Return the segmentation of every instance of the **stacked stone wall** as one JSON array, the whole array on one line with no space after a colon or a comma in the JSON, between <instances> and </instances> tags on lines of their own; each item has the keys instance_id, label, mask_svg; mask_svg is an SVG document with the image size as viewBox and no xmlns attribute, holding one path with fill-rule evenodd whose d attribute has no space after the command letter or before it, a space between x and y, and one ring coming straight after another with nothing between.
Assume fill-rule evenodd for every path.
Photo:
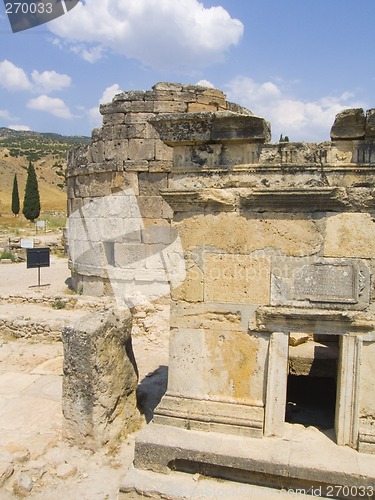
<instances>
[{"instance_id":1,"label":"stacked stone wall","mask_svg":"<svg viewBox=\"0 0 375 500\"><path fill-rule=\"evenodd\" d=\"M129 91L116 95L111 103L102 105L99 110L103 116L103 127L93 131L91 145L77 148L70 153L68 160L67 178L68 198L68 216L77 213L94 200L126 192L130 204L135 202L129 198L133 195L140 213L130 214L133 220L141 218L137 227L139 233L139 226L164 228L162 241L155 242L167 245L171 242L168 230L173 212L160 195L160 189L168 188L172 163L172 149L159 139L159 135L150 121L155 116L168 113L187 113L229 111L242 114L251 115L250 111L227 101L225 95L219 90L199 86L164 83L158 83L149 91ZM85 256L79 256L71 266L75 288L81 292L92 295L113 295L107 274L103 270L105 262L92 254L101 252L97 249ZM94 213L96 224L102 227L110 224L111 214L102 207L105 203ZM80 247L82 236L72 233L68 236L70 246ZM119 239L118 220L117 229L106 235L109 240ZM139 245L146 244L141 235L136 235L134 230L133 243ZM117 245L118 261L124 261L124 255L120 255L121 249ZM115 219L121 219L121 214L112 214ZM134 246L134 253L141 249Z\"/></svg>"}]
</instances>

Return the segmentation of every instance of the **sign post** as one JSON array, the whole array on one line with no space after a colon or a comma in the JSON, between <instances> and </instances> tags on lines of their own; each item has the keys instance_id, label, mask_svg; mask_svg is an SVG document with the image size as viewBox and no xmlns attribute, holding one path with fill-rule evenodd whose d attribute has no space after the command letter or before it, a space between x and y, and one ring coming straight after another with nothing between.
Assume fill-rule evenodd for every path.
<instances>
[{"instance_id":1,"label":"sign post","mask_svg":"<svg viewBox=\"0 0 375 500\"><path fill-rule=\"evenodd\" d=\"M50 267L50 248L27 248L27 268L38 268L38 287L41 287L40 280L40 267Z\"/></svg>"}]
</instances>

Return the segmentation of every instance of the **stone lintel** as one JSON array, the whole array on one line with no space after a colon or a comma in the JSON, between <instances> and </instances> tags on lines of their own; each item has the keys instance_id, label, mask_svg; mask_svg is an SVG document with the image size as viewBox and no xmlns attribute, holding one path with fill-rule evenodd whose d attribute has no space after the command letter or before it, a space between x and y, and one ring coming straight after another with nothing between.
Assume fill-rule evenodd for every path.
<instances>
[{"instance_id":1,"label":"stone lintel","mask_svg":"<svg viewBox=\"0 0 375 500\"><path fill-rule=\"evenodd\" d=\"M337 335L351 334L356 335L362 335L374 330L375 324L374 318L370 317L359 312L315 309L292 308L284 307L262 306L256 310L256 323L259 331L278 332L299 332L316 334Z\"/></svg>"},{"instance_id":2,"label":"stone lintel","mask_svg":"<svg viewBox=\"0 0 375 500\"><path fill-rule=\"evenodd\" d=\"M159 133L162 140L169 145L188 145L200 143L231 142L259 142L264 143L270 141L270 126L268 122L262 118L250 115L242 115L232 112L225 111L221 112L212 112L177 114L165 114L159 117L154 117L150 121Z\"/></svg>"},{"instance_id":3,"label":"stone lintel","mask_svg":"<svg viewBox=\"0 0 375 500\"><path fill-rule=\"evenodd\" d=\"M213 189L193 190L161 190L161 194L175 212L194 211L201 212L208 208L213 210L228 211L234 211L237 204L237 195L229 190Z\"/></svg>"},{"instance_id":4,"label":"stone lintel","mask_svg":"<svg viewBox=\"0 0 375 500\"><path fill-rule=\"evenodd\" d=\"M306 211L310 212L323 211L334 211L339 210L345 207L345 189L341 188L321 187L315 188L303 188L263 189L253 190L247 194L242 194L240 202L242 207L248 209L260 211L272 210L273 211Z\"/></svg>"}]
</instances>

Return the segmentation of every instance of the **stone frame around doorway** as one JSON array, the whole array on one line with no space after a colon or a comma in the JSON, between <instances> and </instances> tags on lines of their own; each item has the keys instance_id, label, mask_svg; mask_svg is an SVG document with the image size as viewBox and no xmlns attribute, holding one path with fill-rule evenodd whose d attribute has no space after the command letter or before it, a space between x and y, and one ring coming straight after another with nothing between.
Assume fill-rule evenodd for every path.
<instances>
[{"instance_id":1,"label":"stone frame around doorway","mask_svg":"<svg viewBox=\"0 0 375 500\"><path fill-rule=\"evenodd\" d=\"M359 388L361 361L363 341L366 340L371 327L367 322L354 314L348 314L335 311L316 311L307 312L302 310L264 307L257 312L259 324L271 331L270 336L267 372L264 430L265 436L273 436L282 437L284 432L288 367L288 344L290 333L302 333L339 335L339 355L335 420L336 441L338 445L351 447L356 449L360 447L359 418Z\"/></svg>"}]
</instances>

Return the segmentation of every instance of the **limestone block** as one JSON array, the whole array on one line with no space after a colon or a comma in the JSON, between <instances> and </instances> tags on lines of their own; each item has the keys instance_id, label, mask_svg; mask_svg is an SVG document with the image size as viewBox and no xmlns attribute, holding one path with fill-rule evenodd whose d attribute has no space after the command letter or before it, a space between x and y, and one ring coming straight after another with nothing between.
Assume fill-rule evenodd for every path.
<instances>
[{"instance_id":1,"label":"limestone block","mask_svg":"<svg viewBox=\"0 0 375 500\"><path fill-rule=\"evenodd\" d=\"M184 170L199 170L203 168L208 169L216 169L219 167L225 167L256 163L259 161L259 146L256 144L240 144L232 143L230 144L203 144L188 146L176 146L173 151L174 161L174 168Z\"/></svg>"},{"instance_id":2,"label":"limestone block","mask_svg":"<svg viewBox=\"0 0 375 500\"><path fill-rule=\"evenodd\" d=\"M203 244L220 250L226 253L242 253L245 248L247 253L254 251L275 247L283 254L300 256L313 254L320 250L323 240L319 227L315 222L311 220L289 215L288 219L257 216L248 219L233 213L222 213L218 214L195 215L176 223L176 227L182 240L184 248L192 248Z\"/></svg>"},{"instance_id":3,"label":"limestone block","mask_svg":"<svg viewBox=\"0 0 375 500\"><path fill-rule=\"evenodd\" d=\"M161 161L165 161L172 160L173 156L173 152L172 148L166 145L161 141L156 139L155 144L155 160Z\"/></svg>"},{"instance_id":4,"label":"limestone block","mask_svg":"<svg viewBox=\"0 0 375 500\"><path fill-rule=\"evenodd\" d=\"M100 272L96 275L92 276L81 275L81 278L77 280L77 284L74 288L79 291L85 295L97 297L109 296L113 295L112 290L108 281L104 276L100 276Z\"/></svg>"},{"instance_id":5,"label":"limestone block","mask_svg":"<svg viewBox=\"0 0 375 500\"><path fill-rule=\"evenodd\" d=\"M161 196L139 196L137 201L138 201L139 210L144 218L162 218L163 214L162 211L163 205L163 201Z\"/></svg>"},{"instance_id":6,"label":"limestone block","mask_svg":"<svg viewBox=\"0 0 375 500\"><path fill-rule=\"evenodd\" d=\"M114 130L115 126L109 125L107 125L102 127L102 136L104 141L109 141L114 139Z\"/></svg>"},{"instance_id":7,"label":"limestone block","mask_svg":"<svg viewBox=\"0 0 375 500\"><path fill-rule=\"evenodd\" d=\"M290 346L294 347L305 343L309 341L311 337L309 334L301 333L291 333L289 336L289 346Z\"/></svg>"},{"instance_id":8,"label":"limestone block","mask_svg":"<svg viewBox=\"0 0 375 500\"><path fill-rule=\"evenodd\" d=\"M205 300L209 302L248 304L268 304L270 297L270 264L269 259L252 257L248 255L232 254L218 254L208 253L205 257Z\"/></svg>"},{"instance_id":9,"label":"limestone block","mask_svg":"<svg viewBox=\"0 0 375 500\"><path fill-rule=\"evenodd\" d=\"M139 123L146 123L152 118L155 116L153 113L137 113L129 112L128 114L127 112L125 119L125 123L128 125Z\"/></svg>"},{"instance_id":10,"label":"limestone block","mask_svg":"<svg viewBox=\"0 0 375 500\"><path fill-rule=\"evenodd\" d=\"M200 95L202 94L197 94L197 104L208 105L209 105L216 108L217 109L226 109L226 103L225 96L224 94L220 95L214 93L210 94L206 94Z\"/></svg>"},{"instance_id":11,"label":"limestone block","mask_svg":"<svg viewBox=\"0 0 375 500\"><path fill-rule=\"evenodd\" d=\"M340 213L327 218L326 227L326 234L324 248L324 255L328 257L352 257L373 258L375 254L375 223L371 215L367 213Z\"/></svg>"},{"instance_id":12,"label":"limestone block","mask_svg":"<svg viewBox=\"0 0 375 500\"><path fill-rule=\"evenodd\" d=\"M108 114L104 115L103 118L103 125L120 125L125 123L125 118L126 114L122 113L118 112L120 113Z\"/></svg>"},{"instance_id":13,"label":"limestone block","mask_svg":"<svg viewBox=\"0 0 375 500\"><path fill-rule=\"evenodd\" d=\"M248 332L248 321L247 314L249 309L246 305L246 308L238 304L234 305L230 304L212 304L205 302L200 303L174 302L171 305L171 328L185 328L197 330L202 329L218 330L222 329L226 331L237 331L241 329Z\"/></svg>"},{"instance_id":14,"label":"limestone block","mask_svg":"<svg viewBox=\"0 0 375 500\"><path fill-rule=\"evenodd\" d=\"M126 160L123 162L124 168L125 171L130 172L147 172L149 169L149 163L147 160L143 160L139 159L141 160Z\"/></svg>"},{"instance_id":15,"label":"limestone block","mask_svg":"<svg viewBox=\"0 0 375 500\"><path fill-rule=\"evenodd\" d=\"M271 281L271 304L295 307L314 307L362 310L367 308L369 304L370 288L370 273L368 268L362 261L351 259L301 258L280 256L273 259Z\"/></svg>"},{"instance_id":16,"label":"limestone block","mask_svg":"<svg viewBox=\"0 0 375 500\"><path fill-rule=\"evenodd\" d=\"M129 139L128 156L128 160L155 160L155 140L151 139Z\"/></svg>"},{"instance_id":17,"label":"limestone block","mask_svg":"<svg viewBox=\"0 0 375 500\"><path fill-rule=\"evenodd\" d=\"M145 91L135 90L128 90L130 91L125 91L115 95L113 99L113 103L131 101L129 102L138 101L143 101L145 96Z\"/></svg>"},{"instance_id":18,"label":"limestone block","mask_svg":"<svg viewBox=\"0 0 375 500\"><path fill-rule=\"evenodd\" d=\"M360 413L360 417L368 421L372 421L373 430L373 434L375 437L375 404L374 391L375 369L375 365L374 361L375 357L375 342L364 342L362 352L362 357L360 379L359 385L360 389L359 399Z\"/></svg>"},{"instance_id":19,"label":"limestone block","mask_svg":"<svg viewBox=\"0 0 375 500\"><path fill-rule=\"evenodd\" d=\"M134 193L135 195L139 195L139 191L138 176L136 172L127 172L125 171L123 175L123 185L124 189L131 189Z\"/></svg>"},{"instance_id":20,"label":"limestone block","mask_svg":"<svg viewBox=\"0 0 375 500\"><path fill-rule=\"evenodd\" d=\"M334 123L331 129L330 135L332 140L349 139L363 139L365 136L365 125L366 121L363 109L361 107L356 109L348 109L341 112L336 115Z\"/></svg>"},{"instance_id":21,"label":"limestone block","mask_svg":"<svg viewBox=\"0 0 375 500\"><path fill-rule=\"evenodd\" d=\"M198 103L190 103L189 102L187 111L190 112L202 112L211 111L213 112L218 110L218 105L214 103L212 103L214 104L197 102Z\"/></svg>"},{"instance_id":22,"label":"limestone block","mask_svg":"<svg viewBox=\"0 0 375 500\"><path fill-rule=\"evenodd\" d=\"M114 160L116 157L115 142L112 140L105 140L104 143L104 156L105 160Z\"/></svg>"},{"instance_id":23,"label":"limestone block","mask_svg":"<svg viewBox=\"0 0 375 500\"><path fill-rule=\"evenodd\" d=\"M70 199L74 199L76 196L76 191L75 187L76 183L76 177L69 177L71 178L67 178L67 197L70 201Z\"/></svg>"},{"instance_id":24,"label":"limestone block","mask_svg":"<svg viewBox=\"0 0 375 500\"><path fill-rule=\"evenodd\" d=\"M187 105L185 102L173 101L155 101L154 106L154 112L157 113L183 113L187 111Z\"/></svg>"},{"instance_id":25,"label":"limestone block","mask_svg":"<svg viewBox=\"0 0 375 500\"><path fill-rule=\"evenodd\" d=\"M68 170L69 170L71 166L75 169L82 166L86 166L88 162L87 155L89 147L89 145L82 145L68 151L67 158L68 166Z\"/></svg>"},{"instance_id":26,"label":"limestone block","mask_svg":"<svg viewBox=\"0 0 375 500\"><path fill-rule=\"evenodd\" d=\"M204 288L203 284L204 280L204 276L202 271L194 261L194 260L190 258L186 258L186 277L184 282L177 288L171 290L171 296L172 300L178 301L193 302L203 302L204 298Z\"/></svg>"},{"instance_id":27,"label":"limestone block","mask_svg":"<svg viewBox=\"0 0 375 500\"><path fill-rule=\"evenodd\" d=\"M202 88L198 90L197 95L198 93L198 99L205 97L216 99L225 99L226 95L220 90L215 88L204 88L204 86L202 90Z\"/></svg>"},{"instance_id":28,"label":"limestone block","mask_svg":"<svg viewBox=\"0 0 375 500\"><path fill-rule=\"evenodd\" d=\"M147 122L146 124L140 124L145 126L145 133L143 137L151 138L154 139L158 139L160 140L159 134L155 128L151 123Z\"/></svg>"},{"instance_id":29,"label":"limestone block","mask_svg":"<svg viewBox=\"0 0 375 500\"><path fill-rule=\"evenodd\" d=\"M138 138L136 139L152 138L146 132L150 129L148 128L147 127L148 123L133 123L135 124L127 125L127 127L126 136L130 139Z\"/></svg>"},{"instance_id":30,"label":"limestone block","mask_svg":"<svg viewBox=\"0 0 375 500\"><path fill-rule=\"evenodd\" d=\"M159 82L152 86L153 91L181 91L182 89L182 85L178 83L170 82Z\"/></svg>"},{"instance_id":31,"label":"limestone block","mask_svg":"<svg viewBox=\"0 0 375 500\"><path fill-rule=\"evenodd\" d=\"M102 115L115 114L122 113L126 113L130 111L132 103L129 101L124 101L126 102L117 101L119 102L115 102L104 104L99 105L99 110Z\"/></svg>"},{"instance_id":32,"label":"limestone block","mask_svg":"<svg viewBox=\"0 0 375 500\"><path fill-rule=\"evenodd\" d=\"M116 445L120 437L134 430L138 418L136 406L137 369L131 343L131 316L128 310L93 313L76 322L63 328L62 336L64 348L63 389L62 401L64 420L64 434L76 445L95 450L106 444Z\"/></svg>"},{"instance_id":33,"label":"limestone block","mask_svg":"<svg viewBox=\"0 0 375 500\"><path fill-rule=\"evenodd\" d=\"M249 116L241 115L230 112L204 112L202 113L195 113L175 114L163 116L157 116L150 120L159 133L161 138L167 145L178 144L193 144L195 141L200 143L211 142L215 143L219 141L244 141L269 142L270 138L270 125L262 118L254 116Z\"/></svg>"},{"instance_id":34,"label":"limestone block","mask_svg":"<svg viewBox=\"0 0 375 500\"><path fill-rule=\"evenodd\" d=\"M163 219L167 219L171 220L173 217L173 211L169 204L163 200L162 205L162 215Z\"/></svg>"},{"instance_id":35,"label":"limestone block","mask_svg":"<svg viewBox=\"0 0 375 500\"><path fill-rule=\"evenodd\" d=\"M129 146L128 145L128 140L122 139L124 140L117 140L113 141L114 155L114 159L118 161L123 161L127 159L128 155Z\"/></svg>"},{"instance_id":36,"label":"limestone block","mask_svg":"<svg viewBox=\"0 0 375 500\"><path fill-rule=\"evenodd\" d=\"M166 188L168 183L168 175L164 173L139 173L139 194L145 196L154 196L160 194L160 189Z\"/></svg>"},{"instance_id":37,"label":"limestone block","mask_svg":"<svg viewBox=\"0 0 375 500\"><path fill-rule=\"evenodd\" d=\"M99 163L104 161L105 159L105 143L102 141L96 141L98 142L93 142L90 146L88 150L88 161L94 163Z\"/></svg>"},{"instance_id":38,"label":"limestone block","mask_svg":"<svg viewBox=\"0 0 375 500\"><path fill-rule=\"evenodd\" d=\"M91 138L92 136L92 141L95 142L103 139L102 128L94 128L92 131Z\"/></svg>"},{"instance_id":39,"label":"limestone block","mask_svg":"<svg viewBox=\"0 0 375 500\"><path fill-rule=\"evenodd\" d=\"M152 101L133 101L131 105L131 112L136 113L153 113L154 111L154 102Z\"/></svg>"},{"instance_id":40,"label":"limestone block","mask_svg":"<svg viewBox=\"0 0 375 500\"><path fill-rule=\"evenodd\" d=\"M365 137L367 139L374 139L375 137L375 109L373 108L366 111L366 118Z\"/></svg>"},{"instance_id":41,"label":"limestone block","mask_svg":"<svg viewBox=\"0 0 375 500\"><path fill-rule=\"evenodd\" d=\"M112 126L112 139L115 140L122 140L127 138L127 134L128 128L129 127L124 124L120 124L122 125L116 125Z\"/></svg>"},{"instance_id":42,"label":"limestone block","mask_svg":"<svg viewBox=\"0 0 375 500\"><path fill-rule=\"evenodd\" d=\"M70 215L74 212L81 209L83 207L84 203L82 198L71 198L73 199L68 199L68 204L67 202L68 210L68 216Z\"/></svg>"},{"instance_id":43,"label":"limestone block","mask_svg":"<svg viewBox=\"0 0 375 500\"><path fill-rule=\"evenodd\" d=\"M132 243L134 244L126 243L114 243L114 256L115 266L123 268L145 268L146 266L145 260L146 256L146 245L142 244Z\"/></svg>"},{"instance_id":44,"label":"limestone block","mask_svg":"<svg viewBox=\"0 0 375 500\"><path fill-rule=\"evenodd\" d=\"M226 102L226 106L228 111L236 112L237 113L247 115L253 115L253 113L249 110L235 103L234 103L227 101Z\"/></svg>"},{"instance_id":45,"label":"limestone block","mask_svg":"<svg viewBox=\"0 0 375 500\"><path fill-rule=\"evenodd\" d=\"M259 345L257 337L252 337L243 331L227 331L222 328L217 330L205 329L180 329L171 331L168 393L177 394L190 398L196 398L206 400L228 402L236 402L244 404L254 404L263 398L262 389L252 384L258 370L258 363L257 358Z\"/></svg>"},{"instance_id":46,"label":"limestone block","mask_svg":"<svg viewBox=\"0 0 375 500\"><path fill-rule=\"evenodd\" d=\"M152 172L171 172L173 166L173 162L172 159L170 160L160 160L150 161L149 164L149 171Z\"/></svg>"},{"instance_id":47,"label":"limestone block","mask_svg":"<svg viewBox=\"0 0 375 500\"><path fill-rule=\"evenodd\" d=\"M90 175L76 176L74 184L74 193L75 197L82 197L82 198L103 196L111 194L111 188L113 175L111 171L106 173L99 173L94 175Z\"/></svg>"}]
</instances>

